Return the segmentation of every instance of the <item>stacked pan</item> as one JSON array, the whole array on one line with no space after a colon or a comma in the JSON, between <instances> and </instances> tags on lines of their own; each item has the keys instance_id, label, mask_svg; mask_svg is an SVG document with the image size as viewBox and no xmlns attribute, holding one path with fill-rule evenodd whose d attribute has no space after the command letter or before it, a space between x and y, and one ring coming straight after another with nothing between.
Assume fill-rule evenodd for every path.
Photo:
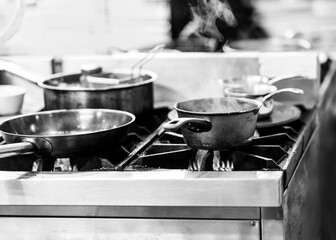
<instances>
[{"instance_id":1,"label":"stacked pan","mask_svg":"<svg viewBox=\"0 0 336 240\"><path fill-rule=\"evenodd\" d=\"M176 103L174 107L179 117L168 122L164 126L165 129L171 131L177 131L180 127L185 141L188 146L195 149L220 150L227 150L242 147L247 145L252 141L254 133L256 129L258 119L264 119L271 116L273 109L273 103L272 96L284 92L290 92L296 94L303 94L303 90L294 88L281 89L279 90L268 81L262 82L262 78L257 79L250 77L252 82L242 81L231 83L225 83L224 91L225 97L221 98L211 98L195 99ZM281 79L287 79L287 77L281 77Z\"/></svg>"}]
</instances>

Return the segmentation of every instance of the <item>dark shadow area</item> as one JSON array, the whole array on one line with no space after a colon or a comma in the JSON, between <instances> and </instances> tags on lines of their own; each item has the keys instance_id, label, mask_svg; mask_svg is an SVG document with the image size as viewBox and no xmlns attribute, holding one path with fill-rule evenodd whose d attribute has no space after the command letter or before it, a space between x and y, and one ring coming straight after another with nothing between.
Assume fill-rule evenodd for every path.
<instances>
[{"instance_id":1,"label":"dark shadow area","mask_svg":"<svg viewBox=\"0 0 336 240\"><path fill-rule=\"evenodd\" d=\"M336 186L335 188L336 182L336 108L333 107L327 111L321 118L320 145L319 149L320 153L319 165L320 169L320 189L322 217L322 239L327 240L332 240L336 238ZM332 102L336 104L336 98L335 96Z\"/></svg>"}]
</instances>

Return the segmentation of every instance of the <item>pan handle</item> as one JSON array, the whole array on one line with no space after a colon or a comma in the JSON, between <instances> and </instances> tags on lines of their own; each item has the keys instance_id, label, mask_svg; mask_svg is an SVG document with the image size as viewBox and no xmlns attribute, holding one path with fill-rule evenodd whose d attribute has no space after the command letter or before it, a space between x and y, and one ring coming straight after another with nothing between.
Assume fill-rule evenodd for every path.
<instances>
[{"instance_id":1,"label":"pan handle","mask_svg":"<svg viewBox=\"0 0 336 240\"><path fill-rule=\"evenodd\" d=\"M0 70L3 70L17 76L26 80L31 83L36 84L42 79L43 79L43 76L36 73L28 70L14 63L6 61L2 61L1 59L0 64Z\"/></svg>"},{"instance_id":2,"label":"pan handle","mask_svg":"<svg viewBox=\"0 0 336 240\"><path fill-rule=\"evenodd\" d=\"M36 149L35 145L33 143L29 142L18 142L20 143L5 144L0 146L0 158L15 156L16 156L24 154L30 154L35 153Z\"/></svg>"},{"instance_id":3,"label":"pan handle","mask_svg":"<svg viewBox=\"0 0 336 240\"><path fill-rule=\"evenodd\" d=\"M269 99L275 95L280 94L278 93L288 92L296 94L304 94L304 91L302 89L294 88L285 88L281 89L278 89L277 91L270 93L263 97L262 101L265 106L265 102Z\"/></svg>"},{"instance_id":4,"label":"pan handle","mask_svg":"<svg viewBox=\"0 0 336 240\"><path fill-rule=\"evenodd\" d=\"M25 154L37 154L42 156L51 154L53 150L52 144L46 139L42 138L23 138L21 142L6 144L0 146L0 158L15 156L17 156Z\"/></svg>"},{"instance_id":5,"label":"pan handle","mask_svg":"<svg viewBox=\"0 0 336 240\"><path fill-rule=\"evenodd\" d=\"M177 118L179 119L174 119L164 124L163 126L166 130L175 131L182 127L183 126L187 128L189 130L193 132L201 133L202 132L207 132L211 130L212 126L211 122L207 120L203 119L195 118Z\"/></svg>"},{"instance_id":6,"label":"pan handle","mask_svg":"<svg viewBox=\"0 0 336 240\"><path fill-rule=\"evenodd\" d=\"M272 80L269 80L268 84L272 85L277 82L285 80L300 78L301 80L302 76L298 75L282 75L284 76L280 76L270 79Z\"/></svg>"}]
</instances>

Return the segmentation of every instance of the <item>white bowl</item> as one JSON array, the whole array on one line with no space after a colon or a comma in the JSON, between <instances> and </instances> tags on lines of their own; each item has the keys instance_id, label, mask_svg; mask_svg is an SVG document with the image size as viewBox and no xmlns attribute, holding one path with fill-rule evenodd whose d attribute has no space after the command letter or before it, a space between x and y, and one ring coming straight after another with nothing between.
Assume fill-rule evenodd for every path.
<instances>
[{"instance_id":1,"label":"white bowl","mask_svg":"<svg viewBox=\"0 0 336 240\"><path fill-rule=\"evenodd\" d=\"M10 115L14 114L19 113L22 107L25 93L26 93L26 89L24 87L15 85L0 85L0 115Z\"/></svg>"}]
</instances>

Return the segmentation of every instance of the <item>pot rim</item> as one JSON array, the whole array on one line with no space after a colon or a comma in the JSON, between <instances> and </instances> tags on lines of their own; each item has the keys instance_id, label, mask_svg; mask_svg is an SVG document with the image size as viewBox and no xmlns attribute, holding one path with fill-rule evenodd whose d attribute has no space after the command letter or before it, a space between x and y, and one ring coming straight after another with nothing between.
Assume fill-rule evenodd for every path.
<instances>
[{"instance_id":1,"label":"pot rim","mask_svg":"<svg viewBox=\"0 0 336 240\"><path fill-rule=\"evenodd\" d=\"M183 101L175 103L174 107L178 112L196 115L209 116L218 116L237 115L252 112L257 111L258 113L262 105L262 103L256 100L252 99L235 97L220 97L218 98L202 98ZM182 109L177 107L178 104L195 101L196 100L210 100L208 99L218 100L222 99L231 100L238 100L244 102L250 103L256 105L250 109L245 110L241 111L223 112L204 112L190 111Z\"/></svg>"},{"instance_id":2,"label":"pot rim","mask_svg":"<svg viewBox=\"0 0 336 240\"><path fill-rule=\"evenodd\" d=\"M41 79L36 84L44 89L63 91L71 92L72 91L80 92L83 91L105 91L117 89L121 89L137 87L151 83L157 79L158 75L154 72L147 70L143 69L142 71L141 69L141 76L146 76L147 74L150 78L144 81L131 84L124 84L112 85L107 87L97 88L73 87L72 88L55 86L45 84L45 82L50 80L68 76L72 76L79 75L81 74L79 72L65 73L59 73L53 74L46 78ZM131 73L131 69L121 68L117 68L112 70L108 72L110 73Z\"/></svg>"}]
</instances>

